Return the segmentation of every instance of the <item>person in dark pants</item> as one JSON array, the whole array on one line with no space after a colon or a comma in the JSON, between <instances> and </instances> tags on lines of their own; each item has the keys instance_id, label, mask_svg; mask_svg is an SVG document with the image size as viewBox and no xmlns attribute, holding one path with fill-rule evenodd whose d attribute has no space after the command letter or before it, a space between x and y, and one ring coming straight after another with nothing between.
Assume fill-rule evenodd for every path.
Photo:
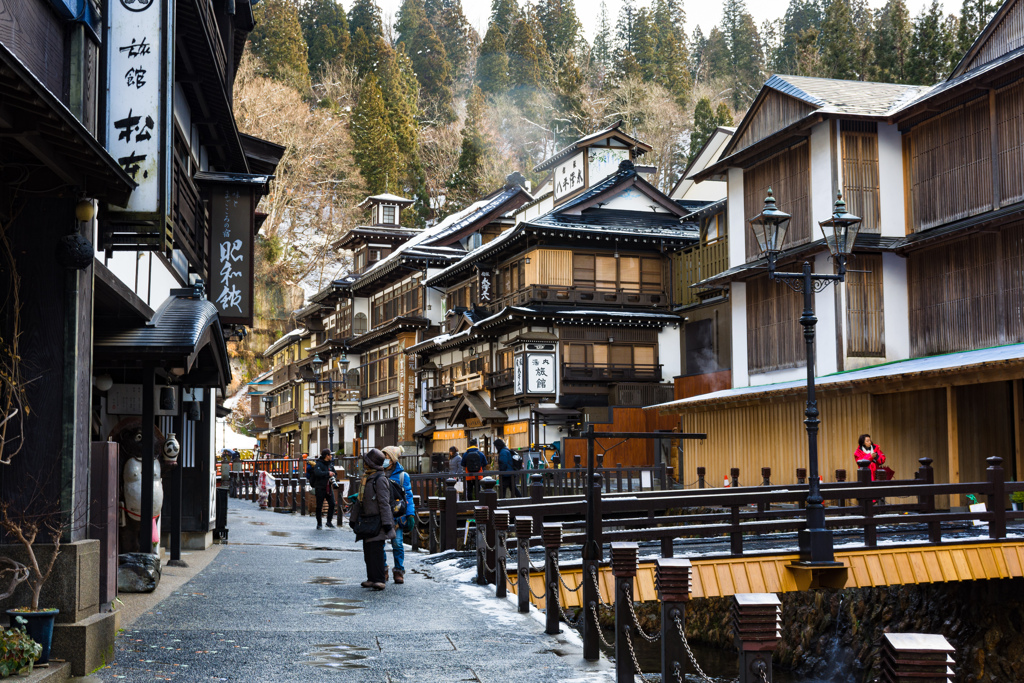
<instances>
[{"instance_id":1,"label":"person in dark pants","mask_svg":"<svg viewBox=\"0 0 1024 683\"><path fill-rule=\"evenodd\" d=\"M487 460L484 454L478 449L478 440L474 438L469 440L469 447L462 456L462 465L466 473L466 500L476 500L477 483L482 477L481 472L487 467Z\"/></svg>"},{"instance_id":2,"label":"person in dark pants","mask_svg":"<svg viewBox=\"0 0 1024 683\"><path fill-rule=\"evenodd\" d=\"M381 524L380 532L373 537L363 539L363 552L367 575L367 580L361 583L362 587L377 590L384 590L386 586L385 542L396 537L392 507L391 485L386 474L383 470L387 461L383 452L374 448L366 452L363 457L364 469L364 480L359 493L361 516L379 515Z\"/></svg>"},{"instance_id":3,"label":"person in dark pants","mask_svg":"<svg viewBox=\"0 0 1024 683\"><path fill-rule=\"evenodd\" d=\"M501 495L504 499L506 490L508 490L511 496L519 498L521 494L515 481L515 477L512 473L518 470L522 469L522 457L518 455L518 468L516 460L517 454L507 447L505 443L502 439L495 439L494 444L497 453L498 469L503 474L499 474Z\"/></svg>"},{"instance_id":4,"label":"person in dark pants","mask_svg":"<svg viewBox=\"0 0 1024 683\"><path fill-rule=\"evenodd\" d=\"M327 523L327 528L334 528L333 520L335 508L335 503L333 487L337 475L332 463L333 455L329 449L324 449L311 469L309 479L310 486L314 489L316 502L315 507L315 514L317 522L317 529L322 529L322 517L323 505L326 499L328 504Z\"/></svg>"}]
</instances>

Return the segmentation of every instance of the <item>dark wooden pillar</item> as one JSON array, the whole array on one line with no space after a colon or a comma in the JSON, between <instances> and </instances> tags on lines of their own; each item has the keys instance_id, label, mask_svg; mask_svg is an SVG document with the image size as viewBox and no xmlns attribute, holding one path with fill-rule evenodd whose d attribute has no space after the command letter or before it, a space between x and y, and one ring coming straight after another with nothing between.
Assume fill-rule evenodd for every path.
<instances>
[{"instance_id":1,"label":"dark wooden pillar","mask_svg":"<svg viewBox=\"0 0 1024 683\"><path fill-rule=\"evenodd\" d=\"M142 374L142 413L141 422L142 438L140 451L141 457L141 481L139 543L139 552L152 553L152 513L154 496L153 481L154 477L155 427L154 423L155 415L154 395L155 385L155 370L153 364L146 364Z\"/></svg>"},{"instance_id":2,"label":"dark wooden pillar","mask_svg":"<svg viewBox=\"0 0 1024 683\"><path fill-rule=\"evenodd\" d=\"M161 520L166 520L169 539L169 545L170 557L167 565L182 567L188 565L181 559L182 475L182 468L184 460L184 452L179 454L178 462L164 475L165 488L164 505L165 513L161 516ZM183 402L179 401L178 412L173 418L172 423L173 432L184 449L185 444L184 433L184 417L182 411Z\"/></svg>"}]
</instances>

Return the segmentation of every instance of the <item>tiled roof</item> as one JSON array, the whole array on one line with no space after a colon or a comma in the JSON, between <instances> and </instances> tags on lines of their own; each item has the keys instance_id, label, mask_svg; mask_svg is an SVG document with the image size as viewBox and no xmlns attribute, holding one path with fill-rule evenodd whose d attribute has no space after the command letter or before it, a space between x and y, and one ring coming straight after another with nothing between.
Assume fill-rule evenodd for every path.
<instances>
[{"instance_id":1,"label":"tiled roof","mask_svg":"<svg viewBox=\"0 0 1024 683\"><path fill-rule=\"evenodd\" d=\"M806 102L818 108L818 112L863 116L888 116L929 90L931 86L909 85L785 75L773 75L764 86Z\"/></svg>"},{"instance_id":2,"label":"tiled roof","mask_svg":"<svg viewBox=\"0 0 1024 683\"><path fill-rule=\"evenodd\" d=\"M941 83L920 93L915 99L902 105L899 110L899 114L907 111L924 102L937 97L953 89L962 84L983 76L1009 63L1020 60L1024 62L1024 47L1007 53L983 65Z\"/></svg>"},{"instance_id":3,"label":"tiled roof","mask_svg":"<svg viewBox=\"0 0 1024 683\"><path fill-rule=\"evenodd\" d=\"M677 238L696 238L700 236L681 223L678 217L671 214L601 209L589 209L577 215L557 213L548 214L528 222L533 226L596 232L619 232L633 235L658 236Z\"/></svg>"}]
</instances>

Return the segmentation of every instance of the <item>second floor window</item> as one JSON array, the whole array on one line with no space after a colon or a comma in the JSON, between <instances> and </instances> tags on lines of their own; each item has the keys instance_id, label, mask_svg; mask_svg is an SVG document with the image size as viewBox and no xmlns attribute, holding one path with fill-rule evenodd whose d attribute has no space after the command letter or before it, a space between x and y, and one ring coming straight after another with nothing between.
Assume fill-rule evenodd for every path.
<instances>
[{"instance_id":1,"label":"second floor window","mask_svg":"<svg viewBox=\"0 0 1024 683\"><path fill-rule=\"evenodd\" d=\"M372 325L374 328L400 316L407 316L418 315L421 311L421 303L420 288L410 280L385 292L374 296L371 302Z\"/></svg>"},{"instance_id":2,"label":"second floor window","mask_svg":"<svg viewBox=\"0 0 1024 683\"><path fill-rule=\"evenodd\" d=\"M382 208L382 223L384 224L391 225L396 224L396 207L392 205L384 205Z\"/></svg>"},{"instance_id":3,"label":"second floor window","mask_svg":"<svg viewBox=\"0 0 1024 683\"><path fill-rule=\"evenodd\" d=\"M593 288L599 290L647 291L654 292L662 292L662 266L661 259L635 256L621 256L617 258L610 255L573 254L573 285L578 288Z\"/></svg>"}]
</instances>

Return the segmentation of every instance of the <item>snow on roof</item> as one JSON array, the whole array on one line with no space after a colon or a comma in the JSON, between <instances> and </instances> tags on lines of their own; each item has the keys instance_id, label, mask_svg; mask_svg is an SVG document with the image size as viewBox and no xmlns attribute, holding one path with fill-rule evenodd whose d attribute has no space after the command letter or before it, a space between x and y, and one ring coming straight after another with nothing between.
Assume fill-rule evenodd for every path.
<instances>
[{"instance_id":1,"label":"snow on roof","mask_svg":"<svg viewBox=\"0 0 1024 683\"><path fill-rule=\"evenodd\" d=\"M494 248L506 240L519 230L523 223L518 226L512 227L503 231L492 240L466 253L464 257L454 264L444 269L439 273L432 277L427 282L428 285L438 281L451 271L463 264L476 258L486 251Z\"/></svg>"},{"instance_id":2,"label":"snow on roof","mask_svg":"<svg viewBox=\"0 0 1024 683\"><path fill-rule=\"evenodd\" d=\"M678 316L672 314L664 313L634 312L615 310L578 310L575 309L571 310L558 311L556 315L589 315L604 316L613 315L619 317L636 317L668 319L678 319Z\"/></svg>"},{"instance_id":3,"label":"snow on roof","mask_svg":"<svg viewBox=\"0 0 1024 683\"><path fill-rule=\"evenodd\" d=\"M393 203L412 204L413 200L388 193L370 196L363 200L358 206L358 208L365 208L372 203Z\"/></svg>"},{"instance_id":4,"label":"snow on roof","mask_svg":"<svg viewBox=\"0 0 1024 683\"><path fill-rule=\"evenodd\" d=\"M965 371L968 366L1024 359L1024 343L899 361L853 370L835 373L816 378L816 384L819 389L827 388L832 385L886 378L898 375ZM708 402L723 402L744 397L802 388L807 385L805 380L727 389L650 406L650 409L662 409Z\"/></svg>"},{"instance_id":5,"label":"snow on roof","mask_svg":"<svg viewBox=\"0 0 1024 683\"><path fill-rule=\"evenodd\" d=\"M286 333L280 338L271 344L263 353L264 357L268 357L282 348L302 337L307 332L306 328L297 328Z\"/></svg>"}]
</instances>

